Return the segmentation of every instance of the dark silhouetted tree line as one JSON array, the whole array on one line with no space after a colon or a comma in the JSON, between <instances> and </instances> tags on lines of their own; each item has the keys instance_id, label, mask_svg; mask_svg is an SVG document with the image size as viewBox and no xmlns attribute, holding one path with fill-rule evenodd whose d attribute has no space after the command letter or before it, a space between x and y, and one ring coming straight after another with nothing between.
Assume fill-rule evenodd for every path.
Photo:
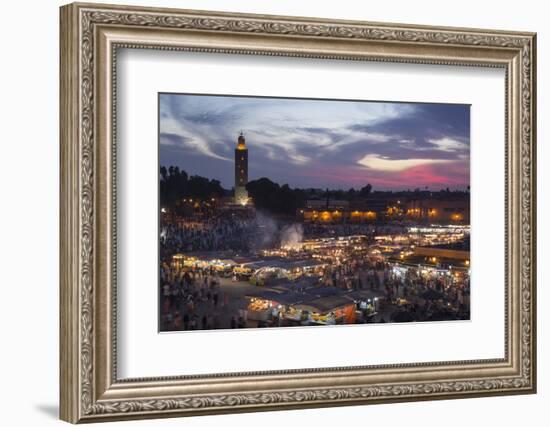
<instances>
[{"instance_id":1,"label":"dark silhouetted tree line","mask_svg":"<svg viewBox=\"0 0 550 427\"><path fill-rule=\"evenodd\" d=\"M310 195L310 190L292 189L287 184L281 185L273 182L267 178L260 178L260 179L249 182L246 187L257 209L268 211L273 214L294 215L297 209L304 206L305 202Z\"/></svg>"},{"instance_id":2,"label":"dark silhouetted tree line","mask_svg":"<svg viewBox=\"0 0 550 427\"><path fill-rule=\"evenodd\" d=\"M227 191L222 188L220 181L216 180L212 180L196 175L190 176L184 171L180 171L179 167L175 166L171 166L168 168L161 166L160 171L160 196L162 205L168 207L173 207L179 203L183 198L192 198L205 199L214 197L218 198L226 195Z\"/></svg>"},{"instance_id":3,"label":"dark silhouetted tree line","mask_svg":"<svg viewBox=\"0 0 550 427\"><path fill-rule=\"evenodd\" d=\"M308 199L329 200L344 200L351 201L359 199L391 199L400 198L407 200L424 199L428 198L452 200L460 199L469 197L469 186L466 191L443 189L439 191L429 191L428 188L402 191L373 191L372 185L368 183L359 189L333 190L290 188L288 184L281 185L264 177L249 182L246 187L257 209L265 210L273 214L284 215L295 215L296 210L304 207ZM223 188L219 180L213 180L200 176L190 176L176 166L164 167L163 165L160 169L160 192L162 205L168 207L175 207L185 198L194 198L204 200L232 195L232 191Z\"/></svg>"},{"instance_id":4,"label":"dark silhouetted tree line","mask_svg":"<svg viewBox=\"0 0 550 427\"><path fill-rule=\"evenodd\" d=\"M367 198L371 192L372 186L369 184L359 190L351 188L347 191L343 190L332 190L306 189L290 188L288 184L280 185L271 181L267 178L261 178L257 180L249 182L246 187L255 204L258 209L266 210L274 214L291 215L295 215L297 209L304 207L308 199L317 199L346 200L350 201L356 198Z\"/></svg>"}]
</instances>

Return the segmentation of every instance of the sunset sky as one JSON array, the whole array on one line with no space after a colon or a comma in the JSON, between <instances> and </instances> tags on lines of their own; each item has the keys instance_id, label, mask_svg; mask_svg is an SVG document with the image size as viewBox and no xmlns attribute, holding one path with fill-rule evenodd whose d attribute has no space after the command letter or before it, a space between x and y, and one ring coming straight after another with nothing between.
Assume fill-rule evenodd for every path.
<instances>
[{"instance_id":1,"label":"sunset sky","mask_svg":"<svg viewBox=\"0 0 550 427\"><path fill-rule=\"evenodd\" d=\"M428 187L435 191L448 187L452 189L465 189L469 184L470 164L470 105L430 104L274 98L161 94L159 113L160 164L166 166L178 166L191 175L199 175L220 180L225 188L230 189L234 184L233 154L238 134L243 131L249 151L249 180L266 177L280 184L288 183L291 187L340 189L359 188L370 183L375 190L402 190Z\"/></svg>"}]
</instances>

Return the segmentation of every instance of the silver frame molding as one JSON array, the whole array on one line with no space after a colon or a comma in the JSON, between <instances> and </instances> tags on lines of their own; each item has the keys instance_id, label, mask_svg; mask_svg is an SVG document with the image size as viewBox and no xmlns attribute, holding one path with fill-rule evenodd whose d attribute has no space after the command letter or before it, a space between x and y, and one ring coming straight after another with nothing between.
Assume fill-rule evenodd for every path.
<instances>
[{"instance_id":1,"label":"silver frame molding","mask_svg":"<svg viewBox=\"0 0 550 427\"><path fill-rule=\"evenodd\" d=\"M60 418L71 423L299 408L530 393L536 392L536 267L535 104L536 35L532 33L361 22L77 3L61 7L60 66L61 210L60 225ZM504 359L279 371L120 380L116 374L116 60L118 48L181 50L235 54L291 56L330 59L498 67L506 70L506 86L502 92L506 100L506 158L505 265L505 355Z\"/></svg>"}]
</instances>

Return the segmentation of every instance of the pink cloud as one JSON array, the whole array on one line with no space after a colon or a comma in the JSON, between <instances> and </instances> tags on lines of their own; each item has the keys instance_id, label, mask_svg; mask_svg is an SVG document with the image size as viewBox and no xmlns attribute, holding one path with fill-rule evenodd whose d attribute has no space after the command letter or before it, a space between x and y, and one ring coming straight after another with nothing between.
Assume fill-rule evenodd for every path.
<instances>
[{"instance_id":1,"label":"pink cloud","mask_svg":"<svg viewBox=\"0 0 550 427\"><path fill-rule=\"evenodd\" d=\"M454 188L464 188L469 185L470 179L469 162L458 161L444 164L432 164L415 166L399 172L375 171L353 166L349 167L337 166L325 167L321 170L301 170L297 175L326 180L334 184L339 184L343 188L351 186L356 187L363 186L369 183L376 189L410 189L427 187L436 190L447 187Z\"/></svg>"}]
</instances>

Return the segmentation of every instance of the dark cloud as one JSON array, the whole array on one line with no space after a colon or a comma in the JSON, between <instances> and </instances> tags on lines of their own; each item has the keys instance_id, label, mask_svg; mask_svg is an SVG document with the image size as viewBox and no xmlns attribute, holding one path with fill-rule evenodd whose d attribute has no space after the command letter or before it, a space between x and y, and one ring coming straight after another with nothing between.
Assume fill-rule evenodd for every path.
<instances>
[{"instance_id":1,"label":"dark cloud","mask_svg":"<svg viewBox=\"0 0 550 427\"><path fill-rule=\"evenodd\" d=\"M233 184L233 149L238 132L243 130L246 135L250 161L250 179L265 177L297 187L323 187L346 188L371 181L379 188L405 188L429 185L465 188L469 183L469 154L470 108L465 105L433 104L414 104L323 101L183 95L161 95L160 121L161 163L165 165L175 164L192 174L198 174L218 179L229 189ZM387 160L427 159L446 161L445 166L432 164L412 170L378 170L360 165L359 161L371 153Z\"/></svg>"},{"instance_id":2,"label":"dark cloud","mask_svg":"<svg viewBox=\"0 0 550 427\"><path fill-rule=\"evenodd\" d=\"M378 132L382 132L400 137L404 139L412 139L417 147L421 148L430 146L429 139L435 139L445 137L455 138L460 140L469 141L470 126L470 107L465 105L435 104L417 104L417 111L412 115L405 117L398 117L371 126L357 125L352 125L360 129L364 127L363 131Z\"/></svg>"},{"instance_id":3,"label":"dark cloud","mask_svg":"<svg viewBox=\"0 0 550 427\"><path fill-rule=\"evenodd\" d=\"M191 139L187 137L178 134L165 132L161 132L160 135L160 143L162 144L175 145L179 145L187 143L185 142L190 142Z\"/></svg>"}]
</instances>

